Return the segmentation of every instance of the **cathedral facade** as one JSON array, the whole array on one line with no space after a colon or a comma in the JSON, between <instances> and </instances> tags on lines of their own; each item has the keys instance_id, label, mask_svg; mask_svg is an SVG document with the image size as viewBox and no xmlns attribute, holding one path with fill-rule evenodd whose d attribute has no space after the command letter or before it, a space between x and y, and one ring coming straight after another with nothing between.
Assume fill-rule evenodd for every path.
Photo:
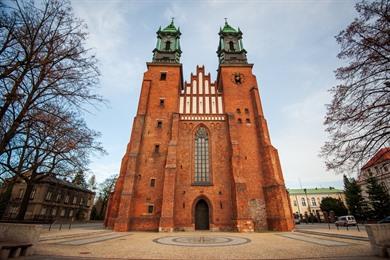
<instances>
[{"instance_id":1,"label":"cathedral facade","mask_svg":"<svg viewBox=\"0 0 390 260\"><path fill-rule=\"evenodd\" d=\"M173 23L157 31L157 43L153 53L153 61L147 63L147 70L144 75L137 113L134 119L130 141L123 159L115 189L110 198L105 224L116 231L142 230L149 231L210 230L247 232L269 230L287 231L293 228L292 212L285 186L277 150L272 146L266 121L263 114L256 77L252 73L253 64L248 63L242 40L242 32L226 23L219 33L219 44L217 52L219 60L218 74L215 81L203 66L197 66L195 74L191 74L189 81L184 81L181 62L180 31Z\"/></svg>"}]
</instances>

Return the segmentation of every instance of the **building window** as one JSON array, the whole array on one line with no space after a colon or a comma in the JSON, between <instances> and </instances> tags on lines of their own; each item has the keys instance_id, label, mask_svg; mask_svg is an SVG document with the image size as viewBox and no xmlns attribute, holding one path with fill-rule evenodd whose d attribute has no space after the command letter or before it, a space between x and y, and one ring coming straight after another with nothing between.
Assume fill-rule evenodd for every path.
<instances>
[{"instance_id":1,"label":"building window","mask_svg":"<svg viewBox=\"0 0 390 260\"><path fill-rule=\"evenodd\" d=\"M33 200L35 197L36 189L34 188L31 193L30 196L30 200Z\"/></svg>"},{"instance_id":2,"label":"building window","mask_svg":"<svg viewBox=\"0 0 390 260\"><path fill-rule=\"evenodd\" d=\"M50 201L52 196L52 192L50 191L48 191L45 198L47 201Z\"/></svg>"},{"instance_id":3,"label":"building window","mask_svg":"<svg viewBox=\"0 0 390 260\"><path fill-rule=\"evenodd\" d=\"M45 215L46 213L46 207L43 207L41 210L41 215Z\"/></svg>"},{"instance_id":4,"label":"building window","mask_svg":"<svg viewBox=\"0 0 390 260\"><path fill-rule=\"evenodd\" d=\"M56 216L57 212L57 208L53 208L51 214L52 212L52 216Z\"/></svg>"},{"instance_id":5,"label":"building window","mask_svg":"<svg viewBox=\"0 0 390 260\"><path fill-rule=\"evenodd\" d=\"M301 200L302 206L306 206L306 203L305 198L301 198Z\"/></svg>"},{"instance_id":6,"label":"building window","mask_svg":"<svg viewBox=\"0 0 390 260\"><path fill-rule=\"evenodd\" d=\"M248 114L249 114L249 109L247 108L245 108L245 113Z\"/></svg>"},{"instance_id":7,"label":"building window","mask_svg":"<svg viewBox=\"0 0 390 260\"><path fill-rule=\"evenodd\" d=\"M61 194L59 194L61 193L57 194L56 201L57 202L59 202L61 198Z\"/></svg>"},{"instance_id":8,"label":"building window","mask_svg":"<svg viewBox=\"0 0 390 260\"><path fill-rule=\"evenodd\" d=\"M159 121L158 119L156 127L158 128L162 128L163 123L160 119Z\"/></svg>"},{"instance_id":9,"label":"building window","mask_svg":"<svg viewBox=\"0 0 390 260\"><path fill-rule=\"evenodd\" d=\"M295 199L293 202L294 206L297 206L297 201Z\"/></svg>"},{"instance_id":10,"label":"building window","mask_svg":"<svg viewBox=\"0 0 390 260\"><path fill-rule=\"evenodd\" d=\"M165 81L167 77L167 73L165 72L161 72L160 76L160 80Z\"/></svg>"},{"instance_id":11,"label":"building window","mask_svg":"<svg viewBox=\"0 0 390 260\"><path fill-rule=\"evenodd\" d=\"M64 202L65 203L67 204L69 201L69 195L66 195Z\"/></svg>"},{"instance_id":12,"label":"building window","mask_svg":"<svg viewBox=\"0 0 390 260\"><path fill-rule=\"evenodd\" d=\"M170 50L171 49L170 45L171 47L171 42L170 41L166 41L165 46L165 50Z\"/></svg>"},{"instance_id":13,"label":"building window","mask_svg":"<svg viewBox=\"0 0 390 260\"><path fill-rule=\"evenodd\" d=\"M237 120L238 124L242 124L242 119L240 118L238 118L238 122Z\"/></svg>"},{"instance_id":14,"label":"building window","mask_svg":"<svg viewBox=\"0 0 390 260\"><path fill-rule=\"evenodd\" d=\"M84 200L81 196L80 201L80 205L83 205L84 201Z\"/></svg>"},{"instance_id":15,"label":"building window","mask_svg":"<svg viewBox=\"0 0 390 260\"><path fill-rule=\"evenodd\" d=\"M61 209L60 216L63 217L65 216L65 209Z\"/></svg>"},{"instance_id":16,"label":"building window","mask_svg":"<svg viewBox=\"0 0 390 260\"><path fill-rule=\"evenodd\" d=\"M152 214L154 209L154 205L148 205L148 209L147 210L148 214Z\"/></svg>"},{"instance_id":17,"label":"building window","mask_svg":"<svg viewBox=\"0 0 390 260\"><path fill-rule=\"evenodd\" d=\"M195 166L194 164L195 174L195 183L201 184L204 183L206 184L209 183L209 151L208 134L205 128L204 127L200 127L197 131L195 135L195 143L194 160Z\"/></svg>"},{"instance_id":18,"label":"building window","mask_svg":"<svg viewBox=\"0 0 390 260\"><path fill-rule=\"evenodd\" d=\"M385 165L384 164L383 169L385 173L388 172L388 167L389 166Z\"/></svg>"},{"instance_id":19,"label":"building window","mask_svg":"<svg viewBox=\"0 0 390 260\"><path fill-rule=\"evenodd\" d=\"M229 43L229 47L230 51L234 51L235 50L234 45L234 44L231 40Z\"/></svg>"},{"instance_id":20,"label":"building window","mask_svg":"<svg viewBox=\"0 0 390 260\"><path fill-rule=\"evenodd\" d=\"M88 196L87 206L89 207L91 204L91 199L93 198L89 197Z\"/></svg>"},{"instance_id":21,"label":"building window","mask_svg":"<svg viewBox=\"0 0 390 260\"><path fill-rule=\"evenodd\" d=\"M73 200L73 204L76 204L77 200L77 196L74 196Z\"/></svg>"},{"instance_id":22,"label":"building window","mask_svg":"<svg viewBox=\"0 0 390 260\"><path fill-rule=\"evenodd\" d=\"M250 119L248 118L246 118L246 123L249 124L250 124Z\"/></svg>"},{"instance_id":23,"label":"building window","mask_svg":"<svg viewBox=\"0 0 390 260\"><path fill-rule=\"evenodd\" d=\"M236 111L239 115L241 112L239 108L237 108Z\"/></svg>"},{"instance_id":24,"label":"building window","mask_svg":"<svg viewBox=\"0 0 390 260\"><path fill-rule=\"evenodd\" d=\"M160 104L159 102L160 107L164 107L165 99L160 98Z\"/></svg>"},{"instance_id":25,"label":"building window","mask_svg":"<svg viewBox=\"0 0 390 260\"><path fill-rule=\"evenodd\" d=\"M159 153L160 151L160 145L159 144L155 144L154 151L154 153Z\"/></svg>"},{"instance_id":26,"label":"building window","mask_svg":"<svg viewBox=\"0 0 390 260\"><path fill-rule=\"evenodd\" d=\"M150 187L155 187L155 183L156 179L154 179L154 178L150 180Z\"/></svg>"},{"instance_id":27,"label":"building window","mask_svg":"<svg viewBox=\"0 0 390 260\"><path fill-rule=\"evenodd\" d=\"M312 206L316 206L316 201L314 197L311 198Z\"/></svg>"},{"instance_id":28,"label":"building window","mask_svg":"<svg viewBox=\"0 0 390 260\"><path fill-rule=\"evenodd\" d=\"M69 212L69 217L72 217L73 215L73 210L72 208Z\"/></svg>"}]
</instances>

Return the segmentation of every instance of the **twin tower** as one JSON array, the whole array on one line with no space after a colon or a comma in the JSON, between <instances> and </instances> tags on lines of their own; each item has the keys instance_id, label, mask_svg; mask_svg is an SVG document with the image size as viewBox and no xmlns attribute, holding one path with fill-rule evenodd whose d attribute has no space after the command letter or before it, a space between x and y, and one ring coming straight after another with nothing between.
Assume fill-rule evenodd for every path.
<instances>
[{"instance_id":1,"label":"twin tower","mask_svg":"<svg viewBox=\"0 0 390 260\"><path fill-rule=\"evenodd\" d=\"M263 114L256 77L252 73L253 64L248 64L240 29L235 29L226 22L219 32L220 39L218 49L219 65L217 79L213 82L209 73L206 74L204 67L197 67L196 74L191 74L190 81L183 81L180 41L181 32L172 22L168 26L157 31L157 44L153 52L153 61L147 63L147 70L144 75L137 113L134 119L130 141L122 161L119 178L109 201L105 225L117 231L141 230L146 231L183 231L202 230L247 232L269 230L287 231L293 228L292 212L284 182L277 150L271 144L267 124Z\"/></svg>"}]
</instances>

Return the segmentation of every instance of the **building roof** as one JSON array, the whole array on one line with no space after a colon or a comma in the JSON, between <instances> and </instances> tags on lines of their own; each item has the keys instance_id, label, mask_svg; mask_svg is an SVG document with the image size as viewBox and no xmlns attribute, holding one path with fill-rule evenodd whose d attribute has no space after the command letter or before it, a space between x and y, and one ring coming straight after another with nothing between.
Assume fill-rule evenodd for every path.
<instances>
[{"instance_id":1,"label":"building roof","mask_svg":"<svg viewBox=\"0 0 390 260\"><path fill-rule=\"evenodd\" d=\"M76 184L66 181L62 179L57 178L53 176L47 176L40 182L45 182L59 185L70 188L75 189L86 192L90 193L94 193L94 192L88 189L81 187Z\"/></svg>"},{"instance_id":2,"label":"building roof","mask_svg":"<svg viewBox=\"0 0 390 260\"><path fill-rule=\"evenodd\" d=\"M223 28L220 29L221 32L226 33L236 33L240 31L239 27L238 30L238 31L227 23L227 20L225 20L225 24Z\"/></svg>"},{"instance_id":3,"label":"building roof","mask_svg":"<svg viewBox=\"0 0 390 260\"><path fill-rule=\"evenodd\" d=\"M175 27L173 19L172 19L171 23L163 29L162 28L161 32L174 33L179 32L179 29Z\"/></svg>"},{"instance_id":4,"label":"building roof","mask_svg":"<svg viewBox=\"0 0 390 260\"><path fill-rule=\"evenodd\" d=\"M360 170L364 170L375 165L380 163L384 161L390 160L390 147L384 147L386 148L381 148Z\"/></svg>"},{"instance_id":5,"label":"building roof","mask_svg":"<svg viewBox=\"0 0 390 260\"><path fill-rule=\"evenodd\" d=\"M324 194L337 193L341 193L344 191L342 190L331 187L327 188L312 188L306 189L306 193L309 194ZM305 194L305 189L288 189L288 191L290 195L294 195Z\"/></svg>"}]
</instances>

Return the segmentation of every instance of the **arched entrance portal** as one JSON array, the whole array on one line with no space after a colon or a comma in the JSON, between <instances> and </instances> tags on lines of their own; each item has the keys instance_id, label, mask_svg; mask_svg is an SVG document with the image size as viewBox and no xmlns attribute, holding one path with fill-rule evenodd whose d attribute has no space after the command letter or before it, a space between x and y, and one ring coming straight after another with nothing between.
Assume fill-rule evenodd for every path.
<instances>
[{"instance_id":1,"label":"arched entrance portal","mask_svg":"<svg viewBox=\"0 0 390 260\"><path fill-rule=\"evenodd\" d=\"M202 199L200 199L197 203L195 207L195 230L209 230L209 207L206 201Z\"/></svg>"}]
</instances>

